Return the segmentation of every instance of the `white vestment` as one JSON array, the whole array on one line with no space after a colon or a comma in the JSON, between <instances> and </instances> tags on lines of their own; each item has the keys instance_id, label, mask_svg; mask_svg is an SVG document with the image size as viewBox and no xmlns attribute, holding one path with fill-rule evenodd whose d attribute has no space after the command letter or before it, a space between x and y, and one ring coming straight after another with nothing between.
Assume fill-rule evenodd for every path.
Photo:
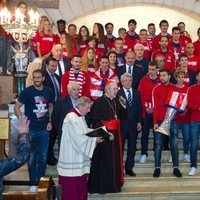
<instances>
[{"instance_id":1,"label":"white vestment","mask_svg":"<svg viewBox=\"0 0 200 200\"><path fill-rule=\"evenodd\" d=\"M72 112L68 114L67 115L64 121L63 126L60 150L58 164L57 168L58 174L58 175L72 177L81 176L90 172L90 158L92 158L93 153L96 146L96 138L92 138L85 135L87 133L93 130L88 128L84 116L79 117L76 113Z\"/></svg>"}]
</instances>

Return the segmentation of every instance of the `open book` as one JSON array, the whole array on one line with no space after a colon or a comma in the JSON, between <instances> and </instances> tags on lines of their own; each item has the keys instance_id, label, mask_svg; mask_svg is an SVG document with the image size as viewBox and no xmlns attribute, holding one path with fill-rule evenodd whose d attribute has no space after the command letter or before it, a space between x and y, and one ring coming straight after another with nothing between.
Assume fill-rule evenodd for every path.
<instances>
[{"instance_id":1,"label":"open book","mask_svg":"<svg viewBox=\"0 0 200 200\"><path fill-rule=\"evenodd\" d=\"M86 134L87 136L92 137L100 137L104 139L109 138L110 135L109 135L107 130L105 126L101 126L103 127L100 127L96 129L95 129L92 131Z\"/></svg>"}]
</instances>

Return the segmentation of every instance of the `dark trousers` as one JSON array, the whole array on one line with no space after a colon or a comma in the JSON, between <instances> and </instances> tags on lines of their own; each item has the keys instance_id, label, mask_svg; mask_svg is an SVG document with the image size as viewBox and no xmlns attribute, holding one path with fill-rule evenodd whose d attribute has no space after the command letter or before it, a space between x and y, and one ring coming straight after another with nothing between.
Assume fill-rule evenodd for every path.
<instances>
[{"instance_id":1,"label":"dark trousers","mask_svg":"<svg viewBox=\"0 0 200 200\"><path fill-rule=\"evenodd\" d=\"M148 151L149 137L149 133L151 128L153 128L153 115L151 114L147 114L142 120L142 130L141 145L141 155L147 155L148 157ZM155 143L154 141L154 145L155 147ZM153 132L154 134L154 131Z\"/></svg>"},{"instance_id":2,"label":"dark trousers","mask_svg":"<svg viewBox=\"0 0 200 200\"><path fill-rule=\"evenodd\" d=\"M49 146L48 151L47 160L52 158L53 156L54 158L54 145L58 134L57 133L54 127L53 128L49 133Z\"/></svg>"},{"instance_id":3,"label":"dark trousers","mask_svg":"<svg viewBox=\"0 0 200 200\"><path fill-rule=\"evenodd\" d=\"M124 151L124 148L126 140L127 140L127 156L125 164L125 169L126 171L131 170L134 166L134 161L136 149L136 142L138 133L137 132L137 123L134 122L133 119L129 119L125 120L121 120L121 133L123 149Z\"/></svg>"}]
</instances>

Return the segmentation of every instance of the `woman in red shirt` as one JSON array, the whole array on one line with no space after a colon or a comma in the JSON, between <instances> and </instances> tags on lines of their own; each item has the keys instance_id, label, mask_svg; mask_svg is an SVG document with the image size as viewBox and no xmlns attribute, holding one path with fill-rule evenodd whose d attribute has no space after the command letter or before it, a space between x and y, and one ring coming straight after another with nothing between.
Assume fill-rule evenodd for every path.
<instances>
[{"instance_id":1,"label":"woman in red shirt","mask_svg":"<svg viewBox=\"0 0 200 200\"><path fill-rule=\"evenodd\" d=\"M73 55L77 54L77 52L71 39L71 36L66 32L64 33L62 33L60 38L60 42L62 46L63 52L63 59L70 61L71 61Z\"/></svg>"},{"instance_id":2,"label":"woman in red shirt","mask_svg":"<svg viewBox=\"0 0 200 200\"><path fill-rule=\"evenodd\" d=\"M85 50L88 46L89 30L86 26L83 25L79 30L79 32L76 45L77 52L82 56L83 56Z\"/></svg>"},{"instance_id":3,"label":"woman in red shirt","mask_svg":"<svg viewBox=\"0 0 200 200\"><path fill-rule=\"evenodd\" d=\"M37 51L37 56L45 60L50 56L53 45L56 44L56 36L52 34L52 30L50 21L48 20L50 19L44 19L41 23L39 31L36 36L35 38Z\"/></svg>"}]
</instances>

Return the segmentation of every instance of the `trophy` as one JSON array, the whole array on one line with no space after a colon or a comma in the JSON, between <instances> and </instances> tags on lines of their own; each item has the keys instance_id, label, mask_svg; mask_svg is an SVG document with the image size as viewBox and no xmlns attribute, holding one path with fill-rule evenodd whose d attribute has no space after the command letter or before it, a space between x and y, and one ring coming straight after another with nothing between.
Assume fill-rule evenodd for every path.
<instances>
[{"instance_id":1,"label":"trophy","mask_svg":"<svg viewBox=\"0 0 200 200\"><path fill-rule=\"evenodd\" d=\"M186 107L187 103L187 95L185 93L181 93L172 91L168 94L165 104L168 108L166 113L164 121L161 124L156 130L156 132L159 132L168 136L170 136L170 131L171 121L172 121L174 117L177 112L181 112L180 113L184 111Z\"/></svg>"}]
</instances>

